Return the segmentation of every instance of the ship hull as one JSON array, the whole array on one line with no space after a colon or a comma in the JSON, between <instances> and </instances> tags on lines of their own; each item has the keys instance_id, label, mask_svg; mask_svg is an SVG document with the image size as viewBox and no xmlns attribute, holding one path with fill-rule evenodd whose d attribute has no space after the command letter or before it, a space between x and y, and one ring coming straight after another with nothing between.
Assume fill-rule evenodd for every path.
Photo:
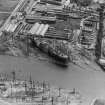
<instances>
[{"instance_id":1,"label":"ship hull","mask_svg":"<svg viewBox=\"0 0 105 105\"><path fill-rule=\"evenodd\" d=\"M52 48L49 48L48 53L49 56L53 58L56 62L55 63L62 66L68 66L68 57L66 55L66 57L58 55L59 54L56 54Z\"/></svg>"},{"instance_id":2,"label":"ship hull","mask_svg":"<svg viewBox=\"0 0 105 105\"><path fill-rule=\"evenodd\" d=\"M51 47L46 43L38 43L38 41L34 40L34 43L35 47L36 47L41 51L47 54L49 55L47 56L49 56L53 59L55 64L62 66L68 66L69 59L68 56L62 56L56 53L52 47Z\"/></svg>"}]
</instances>

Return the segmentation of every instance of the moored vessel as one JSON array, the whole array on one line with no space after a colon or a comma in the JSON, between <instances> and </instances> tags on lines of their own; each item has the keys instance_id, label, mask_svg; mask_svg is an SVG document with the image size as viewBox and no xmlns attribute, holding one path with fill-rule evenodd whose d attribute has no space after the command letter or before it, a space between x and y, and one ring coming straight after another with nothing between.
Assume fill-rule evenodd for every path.
<instances>
[{"instance_id":1,"label":"moored vessel","mask_svg":"<svg viewBox=\"0 0 105 105\"><path fill-rule=\"evenodd\" d=\"M47 56L49 56L53 59L54 63L59 65L62 66L68 66L69 60L69 55L67 49L66 50L65 46L61 46L59 42L59 44L57 43L54 42L56 41L51 41L50 44L47 40L41 39L41 40L37 38L34 38L34 43L35 47L38 47L36 48L41 49L39 50L45 53L49 55Z\"/></svg>"}]
</instances>

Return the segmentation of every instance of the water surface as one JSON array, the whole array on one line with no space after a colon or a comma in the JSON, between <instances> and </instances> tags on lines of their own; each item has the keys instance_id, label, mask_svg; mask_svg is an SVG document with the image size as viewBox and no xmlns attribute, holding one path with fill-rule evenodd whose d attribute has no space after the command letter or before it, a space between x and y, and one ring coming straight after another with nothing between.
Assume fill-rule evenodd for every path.
<instances>
[{"instance_id":1,"label":"water surface","mask_svg":"<svg viewBox=\"0 0 105 105\"><path fill-rule=\"evenodd\" d=\"M44 80L49 81L52 85L56 85L60 87L72 89L72 88L76 88L76 90L80 91L80 93L84 95L87 99L89 103L91 102L93 98L98 97L105 97L105 73L102 71L98 69L98 71L94 70L90 67L88 66L84 68L81 68L76 66L72 64L70 64L68 68L63 68L51 63L51 62L47 56L44 57L44 55L42 56L41 57L39 53L37 58L37 56L34 58L24 58L8 56L0 56L0 71L7 72L9 72L15 69L18 73L17 78L24 78L25 76L29 72L31 72L32 76L33 79L42 81ZM20 72L24 72L23 74Z\"/></svg>"}]
</instances>

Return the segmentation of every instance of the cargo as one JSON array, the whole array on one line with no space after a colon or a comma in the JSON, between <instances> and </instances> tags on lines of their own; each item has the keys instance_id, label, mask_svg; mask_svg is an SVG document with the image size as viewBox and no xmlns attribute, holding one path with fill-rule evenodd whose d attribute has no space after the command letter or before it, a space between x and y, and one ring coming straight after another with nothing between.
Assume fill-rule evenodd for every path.
<instances>
[{"instance_id":1,"label":"cargo","mask_svg":"<svg viewBox=\"0 0 105 105\"><path fill-rule=\"evenodd\" d=\"M21 24L23 23L19 23L16 28L14 32L17 33L15 32L20 33L20 29L21 30L23 25Z\"/></svg>"},{"instance_id":2,"label":"cargo","mask_svg":"<svg viewBox=\"0 0 105 105\"><path fill-rule=\"evenodd\" d=\"M37 31L40 26L40 24L39 23L35 23L35 25L31 28L30 32L33 34Z\"/></svg>"},{"instance_id":3,"label":"cargo","mask_svg":"<svg viewBox=\"0 0 105 105\"><path fill-rule=\"evenodd\" d=\"M29 33L33 34L37 31L40 26L40 24L39 23L35 23L34 25L29 32Z\"/></svg>"},{"instance_id":4,"label":"cargo","mask_svg":"<svg viewBox=\"0 0 105 105\"><path fill-rule=\"evenodd\" d=\"M36 35L40 35L40 34L43 29L45 25L43 24L41 24L37 31L35 33Z\"/></svg>"},{"instance_id":5,"label":"cargo","mask_svg":"<svg viewBox=\"0 0 105 105\"><path fill-rule=\"evenodd\" d=\"M27 24L26 23L24 31L26 31L29 25Z\"/></svg>"},{"instance_id":6,"label":"cargo","mask_svg":"<svg viewBox=\"0 0 105 105\"><path fill-rule=\"evenodd\" d=\"M44 36L49 27L49 26L50 25L46 24L40 34L40 35Z\"/></svg>"},{"instance_id":7,"label":"cargo","mask_svg":"<svg viewBox=\"0 0 105 105\"><path fill-rule=\"evenodd\" d=\"M22 24L21 28L19 32L22 33L25 26Z\"/></svg>"},{"instance_id":8,"label":"cargo","mask_svg":"<svg viewBox=\"0 0 105 105\"><path fill-rule=\"evenodd\" d=\"M12 32L13 32L15 24L11 24L11 27L9 31Z\"/></svg>"},{"instance_id":9,"label":"cargo","mask_svg":"<svg viewBox=\"0 0 105 105\"><path fill-rule=\"evenodd\" d=\"M34 22L36 20L42 20L54 22L56 21L56 16L49 16L51 17L47 16L43 16L31 15L27 15L26 18L27 23L29 21L33 21Z\"/></svg>"},{"instance_id":10,"label":"cargo","mask_svg":"<svg viewBox=\"0 0 105 105\"><path fill-rule=\"evenodd\" d=\"M4 30L6 30L7 31L9 27L10 24L7 24Z\"/></svg>"},{"instance_id":11,"label":"cargo","mask_svg":"<svg viewBox=\"0 0 105 105\"><path fill-rule=\"evenodd\" d=\"M12 29L13 31L14 25L15 24L11 24L11 26L9 30L11 32L13 32Z\"/></svg>"},{"instance_id":12,"label":"cargo","mask_svg":"<svg viewBox=\"0 0 105 105\"><path fill-rule=\"evenodd\" d=\"M28 25L27 30L28 32L32 27L32 25Z\"/></svg>"},{"instance_id":13,"label":"cargo","mask_svg":"<svg viewBox=\"0 0 105 105\"><path fill-rule=\"evenodd\" d=\"M11 23L7 29L7 31L10 31L12 27L12 25Z\"/></svg>"},{"instance_id":14,"label":"cargo","mask_svg":"<svg viewBox=\"0 0 105 105\"><path fill-rule=\"evenodd\" d=\"M34 15L35 13L35 11L33 11L29 14Z\"/></svg>"}]
</instances>

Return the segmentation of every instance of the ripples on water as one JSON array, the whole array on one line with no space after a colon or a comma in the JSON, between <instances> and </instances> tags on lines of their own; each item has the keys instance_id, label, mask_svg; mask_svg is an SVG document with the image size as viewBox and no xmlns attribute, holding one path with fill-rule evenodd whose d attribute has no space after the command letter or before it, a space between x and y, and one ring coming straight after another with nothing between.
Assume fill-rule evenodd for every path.
<instances>
[{"instance_id":1,"label":"ripples on water","mask_svg":"<svg viewBox=\"0 0 105 105\"><path fill-rule=\"evenodd\" d=\"M46 54L40 51L38 51L40 50L36 48L34 54L34 58L39 60L42 61L50 62L51 61L50 57Z\"/></svg>"}]
</instances>

